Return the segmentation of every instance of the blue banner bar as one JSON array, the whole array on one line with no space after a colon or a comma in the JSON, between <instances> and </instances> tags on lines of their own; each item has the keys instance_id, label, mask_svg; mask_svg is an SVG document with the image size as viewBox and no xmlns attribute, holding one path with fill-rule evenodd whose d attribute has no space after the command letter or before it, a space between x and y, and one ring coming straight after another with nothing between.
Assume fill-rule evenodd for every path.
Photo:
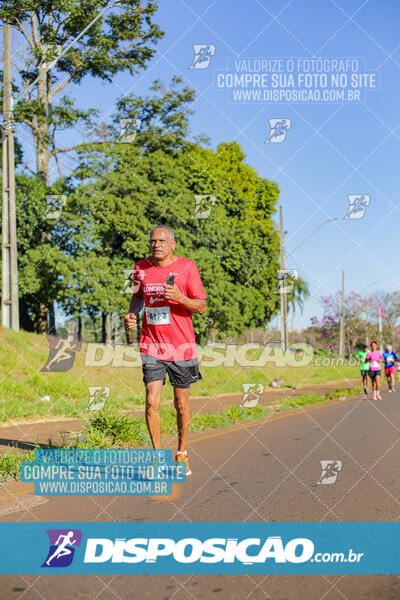
<instances>
[{"instance_id":1,"label":"blue banner bar","mask_svg":"<svg viewBox=\"0 0 400 600\"><path fill-rule=\"evenodd\" d=\"M400 523L245 523L241 522L129 523L26 523L0 523L1 548L0 553L0 574L55 574L59 573L78 574L136 573L161 574L199 573L208 574L250 574L254 573L293 574L398 574L400 570Z\"/></svg>"}]
</instances>

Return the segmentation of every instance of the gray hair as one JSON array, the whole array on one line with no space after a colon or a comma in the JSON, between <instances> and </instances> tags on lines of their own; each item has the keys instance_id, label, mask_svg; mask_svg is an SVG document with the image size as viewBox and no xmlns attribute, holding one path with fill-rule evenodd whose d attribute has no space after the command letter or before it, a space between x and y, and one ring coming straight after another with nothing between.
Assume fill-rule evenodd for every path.
<instances>
[{"instance_id":1,"label":"gray hair","mask_svg":"<svg viewBox=\"0 0 400 600\"><path fill-rule=\"evenodd\" d=\"M389 343L388 345L386 345L385 349L387 352L391 352L392 351L392 347Z\"/></svg>"},{"instance_id":2,"label":"gray hair","mask_svg":"<svg viewBox=\"0 0 400 600\"><path fill-rule=\"evenodd\" d=\"M174 240L175 238L174 236L174 232L172 228L166 225L161 224L154 227L150 232L150 239L151 239L153 232L157 229L158 229L162 228L167 230L169 234L171 240Z\"/></svg>"}]
</instances>

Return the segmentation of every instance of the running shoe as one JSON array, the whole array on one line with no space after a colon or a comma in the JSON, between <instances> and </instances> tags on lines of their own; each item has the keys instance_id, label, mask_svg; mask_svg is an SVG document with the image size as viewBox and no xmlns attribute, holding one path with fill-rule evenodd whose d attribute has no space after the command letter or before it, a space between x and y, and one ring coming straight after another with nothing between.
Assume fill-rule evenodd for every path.
<instances>
[{"instance_id":1,"label":"running shoe","mask_svg":"<svg viewBox=\"0 0 400 600\"><path fill-rule=\"evenodd\" d=\"M392 391L393 392L397 391L396 390L393 386Z\"/></svg>"},{"instance_id":2,"label":"running shoe","mask_svg":"<svg viewBox=\"0 0 400 600\"><path fill-rule=\"evenodd\" d=\"M388 393L392 393L393 390L390 388L388 389Z\"/></svg>"},{"instance_id":3,"label":"running shoe","mask_svg":"<svg viewBox=\"0 0 400 600\"><path fill-rule=\"evenodd\" d=\"M376 396L376 392L373 392L372 400L376 400L377 399Z\"/></svg>"},{"instance_id":4,"label":"running shoe","mask_svg":"<svg viewBox=\"0 0 400 600\"><path fill-rule=\"evenodd\" d=\"M368 393L368 389L367 386L364 386L364 392L367 396Z\"/></svg>"},{"instance_id":5,"label":"running shoe","mask_svg":"<svg viewBox=\"0 0 400 600\"><path fill-rule=\"evenodd\" d=\"M378 391L377 395L377 399L380 400L382 400L382 398L379 393Z\"/></svg>"},{"instance_id":6,"label":"running shoe","mask_svg":"<svg viewBox=\"0 0 400 600\"><path fill-rule=\"evenodd\" d=\"M186 450L184 451L178 451L176 452L175 461L180 462L184 462L186 465L186 476L193 474L190 468L187 455L187 451Z\"/></svg>"}]
</instances>

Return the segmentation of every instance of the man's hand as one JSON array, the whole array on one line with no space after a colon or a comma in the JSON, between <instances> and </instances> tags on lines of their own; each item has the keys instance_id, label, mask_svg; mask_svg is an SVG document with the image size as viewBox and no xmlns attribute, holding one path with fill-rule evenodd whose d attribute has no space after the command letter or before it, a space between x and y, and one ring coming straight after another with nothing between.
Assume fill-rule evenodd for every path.
<instances>
[{"instance_id":1,"label":"man's hand","mask_svg":"<svg viewBox=\"0 0 400 600\"><path fill-rule=\"evenodd\" d=\"M126 329L131 330L135 330L137 327L137 322L135 313L129 312L124 318L124 322Z\"/></svg>"},{"instance_id":2,"label":"man's hand","mask_svg":"<svg viewBox=\"0 0 400 600\"><path fill-rule=\"evenodd\" d=\"M164 286L164 294L166 299L181 303L184 297L177 285L173 285L163 284Z\"/></svg>"}]
</instances>

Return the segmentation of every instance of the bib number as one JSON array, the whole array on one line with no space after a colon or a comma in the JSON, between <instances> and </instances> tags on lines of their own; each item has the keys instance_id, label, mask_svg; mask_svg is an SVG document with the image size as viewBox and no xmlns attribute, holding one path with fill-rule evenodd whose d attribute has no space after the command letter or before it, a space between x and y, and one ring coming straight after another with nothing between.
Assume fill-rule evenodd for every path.
<instances>
[{"instance_id":1,"label":"bib number","mask_svg":"<svg viewBox=\"0 0 400 600\"><path fill-rule=\"evenodd\" d=\"M163 306L161 307L145 307L146 319L148 324L155 325L162 325L171 324L170 306Z\"/></svg>"},{"instance_id":2,"label":"bib number","mask_svg":"<svg viewBox=\"0 0 400 600\"><path fill-rule=\"evenodd\" d=\"M377 361L371 361L370 366L373 369L379 369L380 367L380 363Z\"/></svg>"}]
</instances>

